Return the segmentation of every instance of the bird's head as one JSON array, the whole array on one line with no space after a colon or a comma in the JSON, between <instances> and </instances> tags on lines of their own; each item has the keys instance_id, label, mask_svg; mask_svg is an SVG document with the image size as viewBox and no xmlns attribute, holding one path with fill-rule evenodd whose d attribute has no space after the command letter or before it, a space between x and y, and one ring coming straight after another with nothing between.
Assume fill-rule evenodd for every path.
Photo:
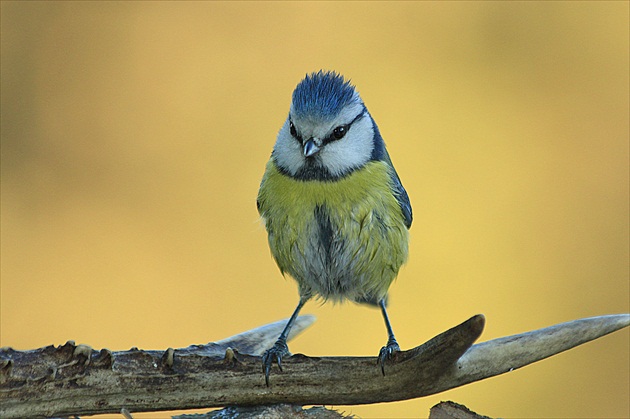
<instances>
[{"instance_id":1,"label":"bird's head","mask_svg":"<svg viewBox=\"0 0 630 419\"><path fill-rule=\"evenodd\" d=\"M340 75L334 72L319 71L308 75L298 84L293 93L289 115L279 132L272 156L280 170L291 176L305 180L333 180L344 176L361 167L371 160L375 146L374 124L370 115L354 87Z\"/></svg>"}]
</instances>

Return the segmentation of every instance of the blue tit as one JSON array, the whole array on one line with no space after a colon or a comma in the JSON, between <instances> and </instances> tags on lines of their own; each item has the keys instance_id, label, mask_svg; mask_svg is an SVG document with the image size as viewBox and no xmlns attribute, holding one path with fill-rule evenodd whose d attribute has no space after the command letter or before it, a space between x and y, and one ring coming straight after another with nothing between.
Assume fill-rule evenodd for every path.
<instances>
[{"instance_id":1,"label":"blue tit","mask_svg":"<svg viewBox=\"0 0 630 419\"><path fill-rule=\"evenodd\" d=\"M320 71L306 76L295 88L288 117L279 132L258 193L257 206L266 228L271 252L281 272L295 278L301 300L275 345L263 354L263 369L267 385L271 366L276 361L281 370L281 358L289 352L286 341L290 329L304 304L313 297L335 301L349 300L380 307L388 333L388 341L379 353L378 362L384 375L384 363L399 349L386 310L388 289L408 256L408 231L412 222L412 211L408 196L394 168L378 128L355 88L338 73Z\"/></svg>"}]
</instances>

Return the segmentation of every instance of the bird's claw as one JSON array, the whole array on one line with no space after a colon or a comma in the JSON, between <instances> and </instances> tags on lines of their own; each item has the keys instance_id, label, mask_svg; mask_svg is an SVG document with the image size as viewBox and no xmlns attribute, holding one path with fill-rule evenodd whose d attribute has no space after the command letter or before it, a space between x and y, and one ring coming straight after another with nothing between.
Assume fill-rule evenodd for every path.
<instances>
[{"instance_id":1,"label":"bird's claw","mask_svg":"<svg viewBox=\"0 0 630 419\"><path fill-rule=\"evenodd\" d=\"M378 358L378 364L380 365L383 376L385 375L384 365L386 360L390 360L396 352L400 352L400 348L398 344L395 339L391 339L387 342L386 346L382 347L379 353Z\"/></svg>"},{"instance_id":2,"label":"bird's claw","mask_svg":"<svg viewBox=\"0 0 630 419\"><path fill-rule=\"evenodd\" d=\"M269 380L270 370L273 363L276 362L281 372L282 370L282 359L285 355L289 354L288 347L286 341L279 339L274 345L274 346L266 351L265 352L262 357L263 371L265 375L265 381L267 386L269 386Z\"/></svg>"}]
</instances>

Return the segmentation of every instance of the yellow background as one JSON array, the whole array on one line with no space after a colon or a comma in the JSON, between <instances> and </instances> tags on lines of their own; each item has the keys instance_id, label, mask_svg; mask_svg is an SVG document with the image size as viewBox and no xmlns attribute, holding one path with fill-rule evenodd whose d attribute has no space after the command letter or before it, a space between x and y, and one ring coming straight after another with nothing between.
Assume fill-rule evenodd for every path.
<instances>
[{"instance_id":1,"label":"yellow background","mask_svg":"<svg viewBox=\"0 0 630 419\"><path fill-rule=\"evenodd\" d=\"M134 2L2 2L2 162L1 345L24 349L73 341L111 349L179 347L216 340L290 315L298 299L293 280L283 280L271 258L255 206L256 191L277 132L286 117L293 88L307 71L332 68L351 78L378 123L415 210L409 262L391 288L390 315L400 344L407 350L477 313L486 314L487 324L482 341L579 318L629 311L628 56L628 2L614 2L224 3ZM485 415L507 417L629 417L629 336L626 330L517 371L431 397L381 405L339 407L363 417L423 417L440 400L455 400ZM291 351L314 355L375 355L387 339L379 311L360 306L308 304L303 312L315 314L319 321L290 345Z\"/></svg>"}]
</instances>

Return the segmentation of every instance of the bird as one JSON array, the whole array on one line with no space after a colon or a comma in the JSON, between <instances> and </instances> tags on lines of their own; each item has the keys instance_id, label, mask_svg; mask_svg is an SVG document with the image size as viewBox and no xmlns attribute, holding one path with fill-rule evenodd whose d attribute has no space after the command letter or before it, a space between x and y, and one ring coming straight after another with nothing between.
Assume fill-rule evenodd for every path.
<instances>
[{"instance_id":1,"label":"bird","mask_svg":"<svg viewBox=\"0 0 630 419\"><path fill-rule=\"evenodd\" d=\"M340 302L349 301L380 307L389 339L378 354L377 361L385 375L385 362L400 350L386 310L388 290L408 256L409 229L413 218L410 200L393 165L380 132L354 85L337 72L320 70L306 75L294 89L288 116L279 132L261 182L257 198L257 208L267 232L269 248L282 274L291 276L298 284L299 302L277 341L262 356L265 381L268 387L271 368L275 362L282 372L282 358L289 354L287 339L290 330L305 303L315 297L324 301Z\"/></svg>"}]
</instances>

